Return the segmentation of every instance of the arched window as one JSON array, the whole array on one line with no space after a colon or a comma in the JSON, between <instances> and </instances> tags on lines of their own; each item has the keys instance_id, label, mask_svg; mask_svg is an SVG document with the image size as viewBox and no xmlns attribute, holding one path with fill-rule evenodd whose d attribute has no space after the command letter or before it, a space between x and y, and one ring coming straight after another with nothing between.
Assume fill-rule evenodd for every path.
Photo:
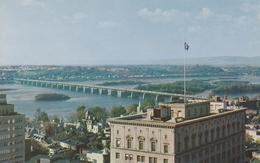
<instances>
[{"instance_id":1,"label":"arched window","mask_svg":"<svg viewBox=\"0 0 260 163\"><path fill-rule=\"evenodd\" d=\"M202 135L201 131L198 135L198 145L200 146L202 143Z\"/></svg>"},{"instance_id":2,"label":"arched window","mask_svg":"<svg viewBox=\"0 0 260 163\"><path fill-rule=\"evenodd\" d=\"M151 145L151 151L156 151L156 145L157 139L153 138L150 139Z\"/></svg>"},{"instance_id":3,"label":"arched window","mask_svg":"<svg viewBox=\"0 0 260 163\"><path fill-rule=\"evenodd\" d=\"M224 124L222 127L222 138L225 137L225 129L226 129Z\"/></svg>"},{"instance_id":4,"label":"arched window","mask_svg":"<svg viewBox=\"0 0 260 163\"><path fill-rule=\"evenodd\" d=\"M210 137L211 141L214 141L214 129L211 129L211 139Z\"/></svg>"},{"instance_id":5,"label":"arched window","mask_svg":"<svg viewBox=\"0 0 260 163\"><path fill-rule=\"evenodd\" d=\"M192 142L191 143L193 149L196 145L196 136L197 135L193 134L191 140Z\"/></svg>"},{"instance_id":6,"label":"arched window","mask_svg":"<svg viewBox=\"0 0 260 163\"><path fill-rule=\"evenodd\" d=\"M216 139L218 140L220 137L220 130L219 126L216 130Z\"/></svg>"},{"instance_id":7,"label":"arched window","mask_svg":"<svg viewBox=\"0 0 260 163\"><path fill-rule=\"evenodd\" d=\"M132 148L132 141L133 137L129 135L126 136L127 144L127 148L130 149Z\"/></svg>"},{"instance_id":8,"label":"arched window","mask_svg":"<svg viewBox=\"0 0 260 163\"><path fill-rule=\"evenodd\" d=\"M233 122L232 125L232 134L236 133L236 132L235 129L236 131L235 126L235 122Z\"/></svg>"},{"instance_id":9,"label":"arched window","mask_svg":"<svg viewBox=\"0 0 260 163\"><path fill-rule=\"evenodd\" d=\"M188 150L189 142L189 137L187 135L184 139L184 149L187 150Z\"/></svg>"},{"instance_id":10,"label":"arched window","mask_svg":"<svg viewBox=\"0 0 260 163\"><path fill-rule=\"evenodd\" d=\"M204 142L207 143L208 143L208 131L207 129L204 133Z\"/></svg>"},{"instance_id":11,"label":"arched window","mask_svg":"<svg viewBox=\"0 0 260 163\"><path fill-rule=\"evenodd\" d=\"M228 135L230 135L230 123L229 125L228 123L227 128Z\"/></svg>"}]
</instances>

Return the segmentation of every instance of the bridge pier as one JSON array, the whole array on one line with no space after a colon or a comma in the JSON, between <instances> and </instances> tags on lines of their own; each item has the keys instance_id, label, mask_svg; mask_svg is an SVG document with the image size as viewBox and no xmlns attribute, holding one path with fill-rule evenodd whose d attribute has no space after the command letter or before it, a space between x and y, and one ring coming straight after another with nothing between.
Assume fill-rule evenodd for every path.
<instances>
[{"instance_id":1,"label":"bridge pier","mask_svg":"<svg viewBox=\"0 0 260 163\"><path fill-rule=\"evenodd\" d=\"M108 94L108 90L107 89L99 88L99 94Z\"/></svg>"},{"instance_id":2,"label":"bridge pier","mask_svg":"<svg viewBox=\"0 0 260 163\"><path fill-rule=\"evenodd\" d=\"M91 93L93 93L94 95L94 93L98 94L99 93L99 89L97 88L91 87L93 88L89 88L91 89Z\"/></svg>"},{"instance_id":3,"label":"bridge pier","mask_svg":"<svg viewBox=\"0 0 260 163\"><path fill-rule=\"evenodd\" d=\"M156 95L155 100L157 102L164 102L165 100L165 96L161 95Z\"/></svg>"},{"instance_id":4,"label":"bridge pier","mask_svg":"<svg viewBox=\"0 0 260 163\"><path fill-rule=\"evenodd\" d=\"M108 89L107 91L109 92L107 94L110 96L117 96L117 91L116 90Z\"/></svg>"},{"instance_id":5,"label":"bridge pier","mask_svg":"<svg viewBox=\"0 0 260 163\"><path fill-rule=\"evenodd\" d=\"M139 98L140 97L140 93L136 92L131 92L130 97L133 98Z\"/></svg>"},{"instance_id":6,"label":"bridge pier","mask_svg":"<svg viewBox=\"0 0 260 163\"><path fill-rule=\"evenodd\" d=\"M117 93L117 97L127 97L131 94L127 91L122 91L118 90Z\"/></svg>"}]
</instances>

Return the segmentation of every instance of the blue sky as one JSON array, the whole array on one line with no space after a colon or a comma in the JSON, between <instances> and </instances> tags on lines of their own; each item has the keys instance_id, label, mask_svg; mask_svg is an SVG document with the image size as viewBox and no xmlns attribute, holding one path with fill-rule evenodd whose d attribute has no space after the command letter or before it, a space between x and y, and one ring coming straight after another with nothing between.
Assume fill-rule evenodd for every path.
<instances>
[{"instance_id":1,"label":"blue sky","mask_svg":"<svg viewBox=\"0 0 260 163\"><path fill-rule=\"evenodd\" d=\"M260 0L220 0L216 1L200 0L166 0L162 1L156 0L0 0L0 65L52 64L59 65L73 65L77 64L84 65L133 64L151 64L161 60L172 60L185 57L189 58L219 56L245 56L252 57L260 55ZM191 48L186 52L183 47L185 39Z\"/></svg>"}]
</instances>

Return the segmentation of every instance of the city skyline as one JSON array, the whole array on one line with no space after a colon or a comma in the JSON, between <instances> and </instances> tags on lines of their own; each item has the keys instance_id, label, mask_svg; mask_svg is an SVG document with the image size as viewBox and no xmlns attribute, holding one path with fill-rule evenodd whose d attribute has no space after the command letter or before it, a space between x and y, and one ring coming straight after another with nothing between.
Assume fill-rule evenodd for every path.
<instances>
[{"instance_id":1,"label":"city skyline","mask_svg":"<svg viewBox=\"0 0 260 163\"><path fill-rule=\"evenodd\" d=\"M257 56L260 49L260 3L257 1L218 1L214 2L196 0L194 1L187 0L179 1L122 1L107 1L103 0L93 1L85 1L81 0L73 1L58 0L52 1L30 0L12 1L4 0L0 2L1 9L0 14L1 23L0 28L0 65L24 65L28 64L35 65L40 64L71 65L82 64L80 65L125 64L152 64L159 60L168 60L178 58L183 58L184 53L188 58L222 56L244 56L253 57ZM185 40L190 47L186 55L183 45Z\"/></svg>"}]
</instances>

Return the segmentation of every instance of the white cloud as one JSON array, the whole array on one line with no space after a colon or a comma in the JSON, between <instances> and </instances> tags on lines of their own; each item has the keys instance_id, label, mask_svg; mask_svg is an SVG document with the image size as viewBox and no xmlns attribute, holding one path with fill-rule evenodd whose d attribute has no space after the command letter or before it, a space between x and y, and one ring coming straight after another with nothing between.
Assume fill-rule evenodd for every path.
<instances>
[{"instance_id":1,"label":"white cloud","mask_svg":"<svg viewBox=\"0 0 260 163\"><path fill-rule=\"evenodd\" d=\"M247 17L245 16L241 16L237 18L236 17L235 22L240 25L245 25L246 23L246 21Z\"/></svg>"},{"instance_id":2,"label":"white cloud","mask_svg":"<svg viewBox=\"0 0 260 163\"><path fill-rule=\"evenodd\" d=\"M81 12L78 12L76 13L72 16L63 16L63 19L68 20L72 23L80 23L84 20L85 16L86 15Z\"/></svg>"},{"instance_id":3,"label":"white cloud","mask_svg":"<svg viewBox=\"0 0 260 163\"><path fill-rule=\"evenodd\" d=\"M209 29L207 27L201 26L198 26L194 27L188 27L188 30L186 30L190 33L203 32L207 31Z\"/></svg>"},{"instance_id":4,"label":"white cloud","mask_svg":"<svg viewBox=\"0 0 260 163\"><path fill-rule=\"evenodd\" d=\"M44 7L45 5L45 3L44 2L40 2L35 0L22 0L21 4L22 2L22 5L27 6L39 6Z\"/></svg>"},{"instance_id":5,"label":"white cloud","mask_svg":"<svg viewBox=\"0 0 260 163\"><path fill-rule=\"evenodd\" d=\"M138 13L140 17L147 19L154 23L162 21L164 22L171 21L177 18L183 17L187 17L189 16L189 12L181 13L179 10L173 9L167 11L163 11L159 8L157 8L154 12L150 11L146 8L139 10Z\"/></svg>"},{"instance_id":6,"label":"white cloud","mask_svg":"<svg viewBox=\"0 0 260 163\"><path fill-rule=\"evenodd\" d=\"M217 19L217 20L222 21L231 21L232 20L232 16L226 15L217 14L215 15Z\"/></svg>"},{"instance_id":7,"label":"white cloud","mask_svg":"<svg viewBox=\"0 0 260 163\"><path fill-rule=\"evenodd\" d=\"M102 22L98 22L98 27L107 28L120 26L120 23L109 21L104 21Z\"/></svg>"},{"instance_id":8,"label":"white cloud","mask_svg":"<svg viewBox=\"0 0 260 163\"><path fill-rule=\"evenodd\" d=\"M201 12L198 14L196 18L199 19L207 19L211 17L213 13L212 12L211 10L207 8L203 8Z\"/></svg>"},{"instance_id":9,"label":"white cloud","mask_svg":"<svg viewBox=\"0 0 260 163\"><path fill-rule=\"evenodd\" d=\"M240 11L241 10L245 12L259 11L260 9L260 5L256 5L247 3L246 3L242 4L242 6L240 7Z\"/></svg>"}]
</instances>

